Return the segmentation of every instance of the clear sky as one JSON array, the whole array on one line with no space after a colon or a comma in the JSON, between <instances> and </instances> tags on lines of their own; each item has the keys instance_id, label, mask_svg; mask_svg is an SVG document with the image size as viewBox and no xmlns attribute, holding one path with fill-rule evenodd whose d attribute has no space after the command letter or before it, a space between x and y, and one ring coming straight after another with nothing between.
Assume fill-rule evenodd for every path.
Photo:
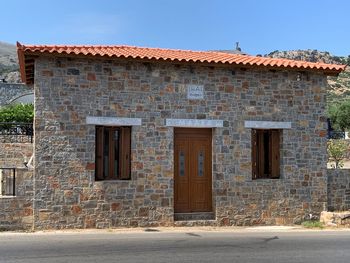
<instances>
[{"instance_id":1,"label":"clear sky","mask_svg":"<svg viewBox=\"0 0 350 263\"><path fill-rule=\"evenodd\" d=\"M29 44L99 44L126 45L201 50L232 49L238 40L243 51L252 55L268 53L275 50L310 49L317 49L323 51L328 51L335 55L350 55L350 0L210 0L86 0L27 0L1 0L0 28L0 41L12 43L18 42Z\"/></svg>"}]
</instances>

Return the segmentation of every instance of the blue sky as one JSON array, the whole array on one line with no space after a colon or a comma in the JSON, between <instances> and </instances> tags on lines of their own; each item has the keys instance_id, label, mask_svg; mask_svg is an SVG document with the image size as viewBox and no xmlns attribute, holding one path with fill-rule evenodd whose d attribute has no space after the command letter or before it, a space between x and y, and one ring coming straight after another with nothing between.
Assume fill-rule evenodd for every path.
<instances>
[{"instance_id":1,"label":"blue sky","mask_svg":"<svg viewBox=\"0 0 350 263\"><path fill-rule=\"evenodd\" d=\"M211 0L95 0L57 0L53 1L45 0L3 0L1 4L0 27L0 41L12 43L18 42L30 44L119 44L154 47L201 50L232 49L236 41L240 42L242 50L252 55L268 53L275 50L310 49L326 50L336 55L350 55L350 1L344 0Z\"/></svg>"}]
</instances>

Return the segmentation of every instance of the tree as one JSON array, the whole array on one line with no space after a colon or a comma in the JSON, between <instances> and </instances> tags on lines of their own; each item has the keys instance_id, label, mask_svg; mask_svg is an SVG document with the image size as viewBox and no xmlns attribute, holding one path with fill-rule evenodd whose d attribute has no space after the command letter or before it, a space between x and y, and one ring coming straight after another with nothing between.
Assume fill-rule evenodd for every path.
<instances>
[{"instance_id":1,"label":"tree","mask_svg":"<svg viewBox=\"0 0 350 263\"><path fill-rule=\"evenodd\" d=\"M350 100L347 100L340 104L336 113L336 118L337 124L342 131L345 131L346 129L350 129Z\"/></svg>"},{"instance_id":2,"label":"tree","mask_svg":"<svg viewBox=\"0 0 350 263\"><path fill-rule=\"evenodd\" d=\"M332 126L335 130L339 130L343 131L348 130L350 129L350 100L346 100L344 101L339 103L334 103L328 106L327 113L327 114L331 121L332 125Z\"/></svg>"},{"instance_id":3,"label":"tree","mask_svg":"<svg viewBox=\"0 0 350 263\"><path fill-rule=\"evenodd\" d=\"M343 140L332 140L332 139L327 142L327 146L328 158L329 162L333 162L334 164L330 165L332 166L332 168L338 169L343 167L344 165L343 159L347 157L346 156L348 149L348 144Z\"/></svg>"}]
</instances>

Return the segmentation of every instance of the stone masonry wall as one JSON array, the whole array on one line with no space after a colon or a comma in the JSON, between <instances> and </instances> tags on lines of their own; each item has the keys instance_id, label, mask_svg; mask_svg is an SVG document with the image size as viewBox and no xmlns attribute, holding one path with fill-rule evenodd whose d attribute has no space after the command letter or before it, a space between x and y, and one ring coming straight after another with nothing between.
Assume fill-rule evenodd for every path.
<instances>
[{"instance_id":1,"label":"stone masonry wall","mask_svg":"<svg viewBox=\"0 0 350 263\"><path fill-rule=\"evenodd\" d=\"M327 169L328 181L328 211L341 211L350 210L350 169Z\"/></svg>"},{"instance_id":2,"label":"stone masonry wall","mask_svg":"<svg viewBox=\"0 0 350 263\"><path fill-rule=\"evenodd\" d=\"M11 167L16 167L16 196L0 196L0 230L8 230L31 229L33 222L33 171L25 168L23 162L25 157L29 160L33 152L33 144L29 143L0 143L0 168Z\"/></svg>"},{"instance_id":3,"label":"stone masonry wall","mask_svg":"<svg viewBox=\"0 0 350 263\"><path fill-rule=\"evenodd\" d=\"M120 226L154 226L174 224L173 195L173 128L165 126L165 118L204 119L224 120L224 128L213 128L213 210L216 216L215 225L286 224L300 221L308 214L319 214L327 204L326 145L326 119L324 115L326 92L326 78L323 74L311 73L301 74L301 81L297 81L297 71L271 71L264 69L242 69L231 67L177 64L169 62L146 63L121 60L39 57L35 65L35 127L36 229L61 228L100 228ZM86 124L86 116L123 117L142 118L142 125L132 127L131 180L95 182L94 177L95 145L95 126ZM281 145L281 179L252 180L251 147L251 130L244 127L245 120L288 121L292 122L292 129L283 130ZM187 84L199 84L204 86L204 100L187 100Z\"/></svg>"}]
</instances>

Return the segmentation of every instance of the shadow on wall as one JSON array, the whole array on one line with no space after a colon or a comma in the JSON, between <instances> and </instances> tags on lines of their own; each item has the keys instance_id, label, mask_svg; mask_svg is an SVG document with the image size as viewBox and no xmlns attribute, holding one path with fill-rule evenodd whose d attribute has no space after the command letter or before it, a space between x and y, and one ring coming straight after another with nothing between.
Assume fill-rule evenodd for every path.
<instances>
[{"instance_id":1,"label":"shadow on wall","mask_svg":"<svg viewBox=\"0 0 350 263\"><path fill-rule=\"evenodd\" d=\"M328 211L341 211L350 210L350 169L327 169L327 173L328 181L327 187Z\"/></svg>"}]
</instances>

